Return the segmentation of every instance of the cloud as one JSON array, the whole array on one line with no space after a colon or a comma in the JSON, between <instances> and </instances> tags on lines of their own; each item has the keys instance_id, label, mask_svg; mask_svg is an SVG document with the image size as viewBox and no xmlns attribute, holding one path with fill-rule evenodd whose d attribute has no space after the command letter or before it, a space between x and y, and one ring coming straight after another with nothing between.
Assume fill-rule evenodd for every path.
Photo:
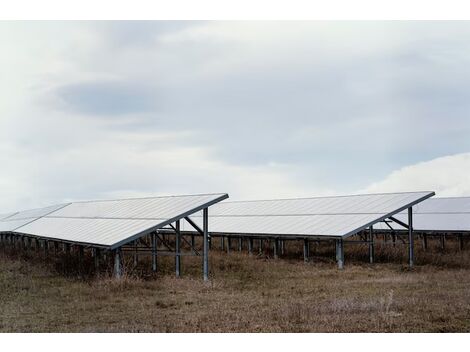
<instances>
[{"instance_id":1,"label":"cloud","mask_svg":"<svg viewBox=\"0 0 470 352\"><path fill-rule=\"evenodd\" d=\"M437 158L429 161L419 163L401 168L393 172L383 180L372 184L363 191L367 192L386 192L409 191L415 191L424 190L435 191L437 196L470 196L470 153L463 153L454 155Z\"/></svg>"}]
</instances>

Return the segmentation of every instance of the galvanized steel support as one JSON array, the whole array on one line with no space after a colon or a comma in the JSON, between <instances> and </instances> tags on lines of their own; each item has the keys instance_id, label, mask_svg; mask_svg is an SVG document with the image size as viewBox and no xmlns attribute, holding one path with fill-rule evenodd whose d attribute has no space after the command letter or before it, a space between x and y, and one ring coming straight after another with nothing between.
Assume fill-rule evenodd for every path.
<instances>
[{"instance_id":1,"label":"galvanized steel support","mask_svg":"<svg viewBox=\"0 0 470 352\"><path fill-rule=\"evenodd\" d=\"M371 264L374 263L374 242L374 235L373 226L371 225L369 229L369 261Z\"/></svg>"},{"instance_id":2,"label":"galvanized steel support","mask_svg":"<svg viewBox=\"0 0 470 352\"><path fill-rule=\"evenodd\" d=\"M253 238L249 237L248 240L248 252L250 256L253 254Z\"/></svg>"},{"instance_id":3,"label":"galvanized steel support","mask_svg":"<svg viewBox=\"0 0 470 352\"><path fill-rule=\"evenodd\" d=\"M157 271L157 238L156 233L152 233L151 237L152 245L152 271L155 272Z\"/></svg>"},{"instance_id":4,"label":"galvanized steel support","mask_svg":"<svg viewBox=\"0 0 470 352\"><path fill-rule=\"evenodd\" d=\"M273 253L274 259L278 259L279 255L279 240L275 238L273 241Z\"/></svg>"},{"instance_id":5,"label":"galvanized steel support","mask_svg":"<svg viewBox=\"0 0 470 352\"><path fill-rule=\"evenodd\" d=\"M303 250L304 262L308 262L309 260L309 242L307 238L305 238L303 242Z\"/></svg>"},{"instance_id":6,"label":"galvanized steel support","mask_svg":"<svg viewBox=\"0 0 470 352\"><path fill-rule=\"evenodd\" d=\"M344 244L343 239L340 239L336 240L336 256L338 267L340 270L344 268Z\"/></svg>"},{"instance_id":7,"label":"galvanized steel support","mask_svg":"<svg viewBox=\"0 0 470 352\"><path fill-rule=\"evenodd\" d=\"M285 254L285 242L284 240L280 240L280 254L283 255Z\"/></svg>"},{"instance_id":8,"label":"galvanized steel support","mask_svg":"<svg viewBox=\"0 0 470 352\"><path fill-rule=\"evenodd\" d=\"M414 262L414 246L413 225L413 216L412 207L408 207L408 227L409 247L409 266L413 268Z\"/></svg>"},{"instance_id":9,"label":"galvanized steel support","mask_svg":"<svg viewBox=\"0 0 470 352\"><path fill-rule=\"evenodd\" d=\"M118 279L122 278L123 273L122 264L122 260L121 256L122 256L121 252L121 248L118 248L114 250L114 276L117 280Z\"/></svg>"},{"instance_id":10,"label":"galvanized steel support","mask_svg":"<svg viewBox=\"0 0 470 352\"><path fill-rule=\"evenodd\" d=\"M209 272L208 251L208 208L204 208L203 211L203 278L206 282L209 278Z\"/></svg>"},{"instance_id":11,"label":"galvanized steel support","mask_svg":"<svg viewBox=\"0 0 470 352\"><path fill-rule=\"evenodd\" d=\"M181 255L180 257L181 251L181 237L180 226L180 222L178 219L176 222L176 231L175 249L176 253L175 260L175 265L176 277L180 277L181 273L180 271L181 259Z\"/></svg>"}]
</instances>

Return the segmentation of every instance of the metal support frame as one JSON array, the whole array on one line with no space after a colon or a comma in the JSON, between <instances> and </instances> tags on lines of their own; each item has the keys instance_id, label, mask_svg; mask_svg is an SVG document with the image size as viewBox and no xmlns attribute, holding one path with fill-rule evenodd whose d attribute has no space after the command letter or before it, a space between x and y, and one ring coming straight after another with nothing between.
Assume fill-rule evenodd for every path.
<instances>
[{"instance_id":1,"label":"metal support frame","mask_svg":"<svg viewBox=\"0 0 470 352\"><path fill-rule=\"evenodd\" d=\"M283 255L285 254L285 242L284 240L280 240L280 254Z\"/></svg>"},{"instance_id":2,"label":"metal support frame","mask_svg":"<svg viewBox=\"0 0 470 352\"><path fill-rule=\"evenodd\" d=\"M156 233L152 233L151 235L152 249L152 271L155 272L157 271L157 237Z\"/></svg>"},{"instance_id":3,"label":"metal support frame","mask_svg":"<svg viewBox=\"0 0 470 352\"><path fill-rule=\"evenodd\" d=\"M273 240L273 253L274 259L278 259L279 257L279 239L275 238Z\"/></svg>"},{"instance_id":4,"label":"metal support frame","mask_svg":"<svg viewBox=\"0 0 470 352\"><path fill-rule=\"evenodd\" d=\"M422 237L423 245L423 249L426 250L428 249L428 241L427 234L423 234Z\"/></svg>"},{"instance_id":5,"label":"metal support frame","mask_svg":"<svg viewBox=\"0 0 470 352\"><path fill-rule=\"evenodd\" d=\"M264 241L263 239L259 239L259 255L262 255L264 251Z\"/></svg>"},{"instance_id":6,"label":"metal support frame","mask_svg":"<svg viewBox=\"0 0 470 352\"><path fill-rule=\"evenodd\" d=\"M138 264L138 240L135 240L133 244L134 244L133 262L134 269Z\"/></svg>"},{"instance_id":7,"label":"metal support frame","mask_svg":"<svg viewBox=\"0 0 470 352\"><path fill-rule=\"evenodd\" d=\"M409 240L408 238L409 244L409 264L410 268L413 267L414 263L414 244L413 223L413 214L412 207L408 207L408 234Z\"/></svg>"},{"instance_id":8,"label":"metal support frame","mask_svg":"<svg viewBox=\"0 0 470 352\"><path fill-rule=\"evenodd\" d=\"M444 233L445 234L441 234L440 237L440 245L442 250L445 250L445 246L446 234Z\"/></svg>"},{"instance_id":9,"label":"metal support frame","mask_svg":"<svg viewBox=\"0 0 470 352\"><path fill-rule=\"evenodd\" d=\"M220 249L223 251L225 248L225 238L226 237L222 236L220 238Z\"/></svg>"},{"instance_id":10,"label":"metal support frame","mask_svg":"<svg viewBox=\"0 0 470 352\"><path fill-rule=\"evenodd\" d=\"M239 237L238 244L238 251L240 252L242 251L243 243L243 238L241 237Z\"/></svg>"},{"instance_id":11,"label":"metal support frame","mask_svg":"<svg viewBox=\"0 0 470 352\"><path fill-rule=\"evenodd\" d=\"M369 240L368 238L369 246L369 263L373 264L374 262L375 257L374 238L374 232L372 224L369 229Z\"/></svg>"},{"instance_id":12,"label":"metal support frame","mask_svg":"<svg viewBox=\"0 0 470 352\"><path fill-rule=\"evenodd\" d=\"M121 248L118 248L113 251L114 253L114 277L117 279L121 279L123 274Z\"/></svg>"},{"instance_id":13,"label":"metal support frame","mask_svg":"<svg viewBox=\"0 0 470 352\"><path fill-rule=\"evenodd\" d=\"M175 232L176 236L175 243L175 267L176 277L180 277L181 275L181 270L180 272L181 266L181 239L180 224L180 220L176 220Z\"/></svg>"},{"instance_id":14,"label":"metal support frame","mask_svg":"<svg viewBox=\"0 0 470 352\"><path fill-rule=\"evenodd\" d=\"M203 277L204 281L208 281L209 279L209 269L208 252L209 248L208 241L208 208L204 208L203 211Z\"/></svg>"},{"instance_id":15,"label":"metal support frame","mask_svg":"<svg viewBox=\"0 0 470 352\"><path fill-rule=\"evenodd\" d=\"M310 253L309 252L309 241L306 237L303 242L303 250L304 262L308 262L309 260Z\"/></svg>"},{"instance_id":16,"label":"metal support frame","mask_svg":"<svg viewBox=\"0 0 470 352\"><path fill-rule=\"evenodd\" d=\"M99 271L100 261L100 249L98 248L94 248L94 263L95 271L97 272Z\"/></svg>"},{"instance_id":17,"label":"metal support frame","mask_svg":"<svg viewBox=\"0 0 470 352\"><path fill-rule=\"evenodd\" d=\"M250 256L253 254L253 239L254 238L250 237L248 239L248 252Z\"/></svg>"},{"instance_id":18,"label":"metal support frame","mask_svg":"<svg viewBox=\"0 0 470 352\"><path fill-rule=\"evenodd\" d=\"M463 251L464 247L464 243L463 234L459 234L458 236L459 242L459 250L462 251Z\"/></svg>"},{"instance_id":19,"label":"metal support frame","mask_svg":"<svg viewBox=\"0 0 470 352\"><path fill-rule=\"evenodd\" d=\"M227 236L227 254L229 254L231 249L231 241L232 243L231 239L232 240L231 236Z\"/></svg>"},{"instance_id":20,"label":"metal support frame","mask_svg":"<svg viewBox=\"0 0 470 352\"><path fill-rule=\"evenodd\" d=\"M336 241L336 258L338 266L338 269L342 270L344 267L344 244L343 239L339 239L337 240Z\"/></svg>"},{"instance_id":21,"label":"metal support frame","mask_svg":"<svg viewBox=\"0 0 470 352\"><path fill-rule=\"evenodd\" d=\"M59 250L59 243L60 242L56 241L54 243L54 255L56 255L57 257Z\"/></svg>"}]
</instances>

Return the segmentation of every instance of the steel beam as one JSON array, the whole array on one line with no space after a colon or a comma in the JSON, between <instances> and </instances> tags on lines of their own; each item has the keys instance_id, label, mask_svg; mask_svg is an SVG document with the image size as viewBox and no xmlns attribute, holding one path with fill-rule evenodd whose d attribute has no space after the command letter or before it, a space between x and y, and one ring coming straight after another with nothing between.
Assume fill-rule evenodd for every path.
<instances>
[{"instance_id":1,"label":"steel beam","mask_svg":"<svg viewBox=\"0 0 470 352\"><path fill-rule=\"evenodd\" d=\"M413 216L412 207L408 207L408 227L409 247L409 266L413 268L414 262L414 247L413 220Z\"/></svg>"},{"instance_id":2,"label":"steel beam","mask_svg":"<svg viewBox=\"0 0 470 352\"><path fill-rule=\"evenodd\" d=\"M208 244L208 208L204 208L203 211L203 277L204 281L208 281L209 279L209 274L208 249L209 251Z\"/></svg>"},{"instance_id":3,"label":"steel beam","mask_svg":"<svg viewBox=\"0 0 470 352\"><path fill-rule=\"evenodd\" d=\"M374 263L374 242L374 235L373 226L371 225L369 229L369 261L371 264Z\"/></svg>"},{"instance_id":4,"label":"steel beam","mask_svg":"<svg viewBox=\"0 0 470 352\"><path fill-rule=\"evenodd\" d=\"M176 254L175 259L175 265L176 277L180 277L181 274L180 269L181 262L181 258L180 254L181 250L180 245L181 247L181 239L180 224L180 220L176 220L176 226L175 230L176 234L175 247Z\"/></svg>"},{"instance_id":5,"label":"steel beam","mask_svg":"<svg viewBox=\"0 0 470 352\"><path fill-rule=\"evenodd\" d=\"M248 239L248 252L250 256L253 254L253 239L254 238L250 237Z\"/></svg>"},{"instance_id":6,"label":"steel beam","mask_svg":"<svg viewBox=\"0 0 470 352\"><path fill-rule=\"evenodd\" d=\"M309 242L307 238L305 238L303 244L303 248L304 262L308 262L309 260Z\"/></svg>"},{"instance_id":7,"label":"steel beam","mask_svg":"<svg viewBox=\"0 0 470 352\"><path fill-rule=\"evenodd\" d=\"M338 269L342 270L344 267L344 246L343 239L339 239L337 240L336 241L336 257L337 259Z\"/></svg>"},{"instance_id":8,"label":"steel beam","mask_svg":"<svg viewBox=\"0 0 470 352\"><path fill-rule=\"evenodd\" d=\"M122 266L121 249L122 248L118 248L113 251L114 253L114 277L117 279L121 279L123 274Z\"/></svg>"},{"instance_id":9,"label":"steel beam","mask_svg":"<svg viewBox=\"0 0 470 352\"><path fill-rule=\"evenodd\" d=\"M157 237L156 233L152 233L151 237L152 245L152 271L155 272L157 271Z\"/></svg>"}]
</instances>

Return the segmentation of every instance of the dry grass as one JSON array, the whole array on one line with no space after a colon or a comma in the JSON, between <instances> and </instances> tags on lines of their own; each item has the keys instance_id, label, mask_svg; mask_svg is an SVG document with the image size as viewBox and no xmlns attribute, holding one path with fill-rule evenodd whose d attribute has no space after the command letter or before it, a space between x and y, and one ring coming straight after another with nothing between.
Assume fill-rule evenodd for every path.
<instances>
[{"instance_id":1,"label":"dry grass","mask_svg":"<svg viewBox=\"0 0 470 352\"><path fill-rule=\"evenodd\" d=\"M317 248L313 260L305 265L300 259L301 247L295 243L288 244L289 254L283 259L275 260L262 256L249 257L246 253L233 252L228 255L215 250L211 252L211 281L206 284L201 279L201 258L183 257L183 277L177 280L173 275L173 257L162 258L159 263L159 274L155 277L147 271L151 264L146 260L141 260L137 270L128 270L124 280L114 281L105 272L97 279L90 272L91 257L85 262L83 275L71 269L77 263L67 262L62 256L46 262L36 254L25 255L9 251L0 253L0 331L7 332L442 332L469 332L470 326L470 250L459 252L455 244L448 243L446 251L439 250L436 240L429 252L423 253L417 244L417 267L411 271L406 267L406 248L377 245L377 264L367 265L367 248L361 245L346 245L346 266L344 271L338 271L333 260L332 246L326 244Z\"/></svg>"}]
</instances>

